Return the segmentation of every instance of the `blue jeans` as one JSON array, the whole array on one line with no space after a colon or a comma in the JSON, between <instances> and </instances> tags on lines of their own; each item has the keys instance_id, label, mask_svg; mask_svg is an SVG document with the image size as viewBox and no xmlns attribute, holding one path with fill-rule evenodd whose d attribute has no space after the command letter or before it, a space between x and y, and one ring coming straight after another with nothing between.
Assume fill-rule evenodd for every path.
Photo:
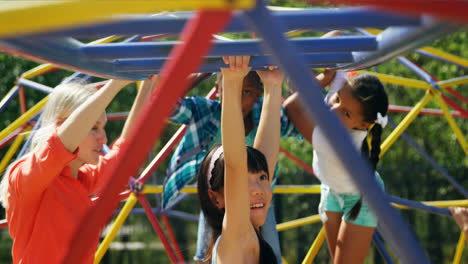
<instances>
[{"instance_id":1,"label":"blue jeans","mask_svg":"<svg viewBox=\"0 0 468 264\"><path fill-rule=\"evenodd\" d=\"M273 203L271 203L267 215L264 225L262 227L262 236L268 243L272 248L274 252L279 264L282 264L280 246L278 234L276 228L276 222ZM203 260L205 257L206 251L211 239L212 231L207 222L201 210L198 227L197 242L197 246L196 253L194 257L194 261Z\"/></svg>"}]
</instances>

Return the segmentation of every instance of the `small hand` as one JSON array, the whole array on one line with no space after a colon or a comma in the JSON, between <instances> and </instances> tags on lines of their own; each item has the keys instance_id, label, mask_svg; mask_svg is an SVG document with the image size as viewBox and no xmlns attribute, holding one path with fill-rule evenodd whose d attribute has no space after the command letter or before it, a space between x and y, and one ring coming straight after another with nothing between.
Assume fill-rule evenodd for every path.
<instances>
[{"instance_id":1,"label":"small hand","mask_svg":"<svg viewBox=\"0 0 468 264\"><path fill-rule=\"evenodd\" d=\"M454 219L462 231L467 231L468 229L468 208L460 207L449 207L450 212L451 212Z\"/></svg>"},{"instance_id":2,"label":"small hand","mask_svg":"<svg viewBox=\"0 0 468 264\"><path fill-rule=\"evenodd\" d=\"M270 69L268 70L262 70L257 71L257 73L261 79L263 84L264 84L265 89L269 89L271 87L280 87L280 90L284 79L284 75L281 71L277 70L276 71L277 66L266 66Z\"/></svg>"},{"instance_id":3,"label":"small hand","mask_svg":"<svg viewBox=\"0 0 468 264\"><path fill-rule=\"evenodd\" d=\"M223 78L229 80L239 80L239 79L243 81L243 78L248 74L251 69L252 68L248 66L250 60L250 56L223 56L223 60L225 64L229 65L229 69L224 67L220 69L223 75Z\"/></svg>"}]
</instances>

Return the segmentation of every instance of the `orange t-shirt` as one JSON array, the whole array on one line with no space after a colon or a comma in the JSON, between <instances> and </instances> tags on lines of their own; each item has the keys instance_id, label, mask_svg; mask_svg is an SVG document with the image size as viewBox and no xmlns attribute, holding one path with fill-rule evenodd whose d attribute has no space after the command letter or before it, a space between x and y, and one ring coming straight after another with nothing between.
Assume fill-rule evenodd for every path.
<instances>
[{"instance_id":1,"label":"orange t-shirt","mask_svg":"<svg viewBox=\"0 0 468 264\"><path fill-rule=\"evenodd\" d=\"M24 157L12 167L9 175L8 198L8 205L6 209L6 215L9 225L9 232L13 240L12 255L14 264L46 263L51 264L60 263L60 258L64 255L69 239L77 225L79 220L92 205L90 195L99 191L102 184L105 180L99 177L101 171L109 161L116 155L123 140L118 140L109 153L101 157L97 165L85 165L80 168L78 179L72 177L70 168L67 164L77 157L78 150L72 153L66 150L55 132L48 140L45 145L37 149ZM82 263L93 263L94 257L99 241L99 233L89 241L89 253L83 256Z\"/></svg>"}]
</instances>

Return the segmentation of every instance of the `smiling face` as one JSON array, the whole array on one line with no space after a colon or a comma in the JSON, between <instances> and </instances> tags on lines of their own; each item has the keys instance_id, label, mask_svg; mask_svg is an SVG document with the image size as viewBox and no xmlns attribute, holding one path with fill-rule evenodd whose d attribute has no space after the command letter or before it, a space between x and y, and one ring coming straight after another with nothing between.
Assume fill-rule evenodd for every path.
<instances>
[{"instance_id":1,"label":"smiling face","mask_svg":"<svg viewBox=\"0 0 468 264\"><path fill-rule=\"evenodd\" d=\"M102 150L103 144L107 144L107 138L106 133L104 129L107 121L106 115L107 114L103 113L92 128L86 137L79 146L79 150L77 159L83 164L88 163L86 164L91 164L96 165L99 161L99 157L103 154Z\"/></svg>"},{"instance_id":2,"label":"smiling face","mask_svg":"<svg viewBox=\"0 0 468 264\"><path fill-rule=\"evenodd\" d=\"M272 197L271 187L269 183L269 179L267 173L263 171L259 172L253 173L250 172L248 173L249 179L250 210L250 218L252 223L255 228L258 228L264 224Z\"/></svg>"},{"instance_id":3,"label":"smiling face","mask_svg":"<svg viewBox=\"0 0 468 264\"><path fill-rule=\"evenodd\" d=\"M360 129L360 130L368 128L371 124L369 122L365 122L363 116L363 108L361 103L353 94L351 88L347 83L339 91L329 98L328 105L333 112L335 112L345 127L349 129Z\"/></svg>"}]
</instances>

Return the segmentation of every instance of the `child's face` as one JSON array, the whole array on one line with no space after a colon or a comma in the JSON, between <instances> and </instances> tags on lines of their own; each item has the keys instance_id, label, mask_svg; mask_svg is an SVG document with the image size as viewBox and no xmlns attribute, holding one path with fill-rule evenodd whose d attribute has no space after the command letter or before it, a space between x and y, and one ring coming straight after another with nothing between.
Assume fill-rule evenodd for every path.
<instances>
[{"instance_id":1,"label":"child's face","mask_svg":"<svg viewBox=\"0 0 468 264\"><path fill-rule=\"evenodd\" d=\"M328 103L331 110L336 113L343 124L346 128L351 129L360 129L360 130L368 128L370 125L370 123L364 121L362 113L363 113L362 105L356 97L352 93L351 89L349 85L343 85L345 86L341 89L331 97L329 98Z\"/></svg>"},{"instance_id":2,"label":"child's face","mask_svg":"<svg viewBox=\"0 0 468 264\"><path fill-rule=\"evenodd\" d=\"M248 116L248 115L251 111L255 102L260 98L261 94L261 88L257 87L255 83L247 79L244 79L243 83L242 94L242 113L244 118ZM218 93L220 98L220 101L222 101L221 94L222 96L222 88L221 86L217 89L219 89Z\"/></svg>"},{"instance_id":3,"label":"child's face","mask_svg":"<svg viewBox=\"0 0 468 264\"><path fill-rule=\"evenodd\" d=\"M242 113L244 118L248 116L248 115L251 111L255 102L260 98L261 94L261 88L257 87L253 82L247 79L244 79L243 83L242 94Z\"/></svg>"},{"instance_id":4,"label":"child's face","mask_svg":"<svg viewBox=\"0 0 468 264\"><path fill-rule=\"evenodd\" d=\"M265 171L256 173L252 173L248 172L249 180L250 209L250 218L253 226L257 228L263 225L267 216L268 211L272 196L271 186L270 185L268 176Z\"/></svg>"},{"instance_id":5,"label":"child's face","mask_svg":"<svg viewBox=\"0 0 468 264\"><path fill-rule=\"evenodd\" d=\"M99 157L104 154L102 151L103 144L107 144L107 138L105 128L104 130L107 120L106 115L104 112L97 121L86 137L79 146L79 150L77 159L84 163L92 164L96 165L99 161Z\"/></svg>"}]
</instances>

